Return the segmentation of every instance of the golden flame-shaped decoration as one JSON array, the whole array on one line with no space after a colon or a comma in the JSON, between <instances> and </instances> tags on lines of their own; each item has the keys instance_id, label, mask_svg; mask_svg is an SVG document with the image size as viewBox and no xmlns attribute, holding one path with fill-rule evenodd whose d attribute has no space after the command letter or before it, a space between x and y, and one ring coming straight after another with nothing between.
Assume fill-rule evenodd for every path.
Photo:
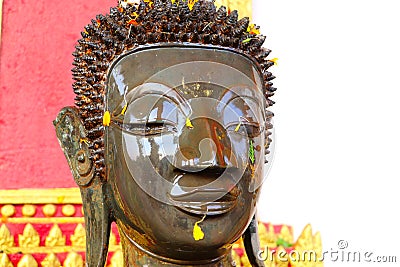
<instances>
[{"instance_id":1,"label":"golden flame-shaped decoration","mask_svg":"<svg viewBox=\"0 0 400 267\"><path fill-rule=\"evenodd\" d=\"M322 258L322 243L320 233L318 232L313 236L311 225L306 225L296 243L290 248L289 247L293 242L293 234L289 226L283 225L279 234L275 234L274 227L272 224L267 224L259 223L259 227L260 245L263 252L260 256L262 257L265 267L322 267L324 266L323 262L318 260ZM236 254L234 251L232 257L239 263L238 266L248 267L252 267L244 250L244 255L241 257L239 262L235 256ZM234 244L233 248L244 248L242 239Z\"/></svg>"},{"instance_id":2,"label":"golden flame-shaped decoration","mask_svg":"<svg viewBox=\"0 0 400 267\"><path fill-rule=\"evenodd\" d=\"M110 234L109 245L117 245L117 241L116 236L112 231Z\"/></svg>"},{"instance_id":3,"label":"golden flame-shaped decoration","mask_svg":"<svg viewBox=\"0 0 400 267\"><path fill-rule=\"evenodd\" d=\"M0 249L3 249L9 247L13 247L14 245L14 238L11 234L9 230L5 224L2 224L0 228ZM1 267L1 263L0 265Z\"/></svg>"},{"instance_id":4,"label":"golden flame-shaped decoration","mask_svg":"<svg viewBox=\"0 0 400 267\"><path fill-rule=\"evenodd\" d=\"M239 255L233 250L232 251L232 258L235 263L235 266L241 266L241 259Z\"/></svg>"},{"instance_id":5,"label":"golden flame-shaped decoration","mask_svg":"<svg viewBox=\"0 0 400 267\"><path fill-rule=\"evenodd\" d=\"M312 233L312 228L309 223L303 230L300 236L294 245L294 248L296 252L293 258L297 260L291 260L290 262L292 267L313 267L317 266L318 260L317 253L314 246L314 237ZM318 266L323 266L322 261ZM315 240L317 242L318 235Z\"/></svg>"},{"instance_id":6,"label":"golden flame-shaped decoration","mask_svg":"<svg viewBox=\"0 0 400 267\"><path fill-rule=\"evenodd\" d=\"M262 243L260 241L261 246L260 248L264 251L261 255L265 267L275 267L275 256L273 250L275 250L276 244L271 248L266 246ZM246 251L242 251L245 253L240 258L239 256L239 260L236 260L235 256L232 257L234 258L237 265L237 266L248 267L252 267L252 266L247 256ZM241 248L244 249L244 245L242 243ZM268 253L268 257L266 254L264 253ZM233 253L237 255L234 251Z\"/></svg>"},{"instance_id":7,"label":"golden flame-shaped decoration","mask_svg":"<svg viewBox=\"0 0 400 267\"><path fill-rule=\"evenodd\" d=\"M262 257L263 261L265 267L276 267L276 254L275 250L276 245L274 245L274 248L267 247L265 246L261 246L261 248L263 251L263 252L260 256ZM244 253L239 262L242 265L238 264L237 266L249 267L253 267L248 259L246 252L244 250ZM267 252L268 254L268 255L266 254Z\"/></svg>"},{"instance_id":8,"label":"golden flame-shaped decoration","mask_svg":"<svg viewBox=\"0 0 400 267\"><path fill-rule=\"evenodd\" d=\"M48 254L41 263L42 267L60 267L61 265L60 261L54 253L50 253L52 254Z\"/></svg>"},{"instance_id":9,"label":"golden flame-shaped decoration","mask_svg":"<svg viewBox=\"0 0 400 267\"><path fill-rule=\"evenodd\" d=\"M313 241L312 228L310 224L308 224L303 230L297 241L294 246L294 248L300 251L307 250L312 250L313 248Z\"/></svg>"},{"instance_id":10,"label":"golden flame-shaped decoration","mask_svg":"<svg viewBox=\"0 0 400 267\"><path fill-rule=\"evenodd\" d=\"M75 252L70 252L67 256L64 262L63 267L82 267L84 266L82 256Z\"/></svg>"},{"instance_id":11,"label":"golden flame-shaped decoration","mask_svg":"<svg viewBox=\"0 0 400 267\"><path fill-rule=\"evenodd\" d=\"M123 254L121 250L120 249L116 251L115 252L112 257L110 261L110 263L109 267L123 267Z\"/></svg>"},{"instance_id":12,"label":"golden flame-shaped decoration","mask_svg":"<svg viewBox=\"0 0 400 267\"><path fill-rule=\"evenodd\" d=\"M314 236L313 237L313 243L314 249L322 252L322 242L320 232L316 232Z\"/></svg>"},{"instance_id":13,"label":"golden flame-shaped decoration","mask_svg":"<svg viewBox=\"0 0 400 267\"><path fill-rule=\"evenodd\" d=\"M17 267L38 267L38 264L31 254L27 254L23 256L19 262L18 261Z\"/></svg>"},{"instance_id":14,"label":"golden flame-shaped decoration","mask_svg":"<svg viewBox=\"0 0 400 267\"><path fill-rule=\"evenodd\" d=\"M232 249L239 249L244 247L243 239L241 238L233 244Z\"/></svg>"},{"instance_id":15,"label":"golden flame-shaped decoration","mask_svg":"<svg viewBox=\"0 0 400 267\"><path fill-rule=\"evenodd\" d=\"M0 256L0 267L13 267L13 265L9 259L6 253L1 253Z\"/></svg>"},{"instance_id":16,"label":"golden flame-shaped decoration","mask_svg":"<svg viewBox=\"0 0 400 267\"><path fill-rule=\"evenodd\" d=\"M264 253L269 253L266 255L262 255L267 258L265 259L267 260L263 261L265 266L266 267L276 267L276 255L273 255L277 252L272 251L274 250L270 248L269 247L267 251L265 247L262 247L263 250L264 248Z\"/></svg>"},{"instance_id":17,"label":"golden flame-shaped decoration","mask_svg":"<svg viewBox=\"0 0 400 267\"><path fill-rule=\"evenodd\" d=\"M86 244L86 240L85 229L82 224L78 224L74 231L74 233L70 238L72 246L77 246L84 247Z\"/></svg>"},{"instance_id":18,"label":"golden flame-shaped decoration","mask_svg":"<svg viewBox=\"0 0 400 267\"><path fill-rule=\"evenodd\" d=\"M322 249L322 242L320 232L317 232L313 237L313 241L314 251L316 252L317 256L317 261L314 265L314 267L323 267L323 262L318 259L322 259L323 252Z\"/></svg>"},{"instance_id":19,"label":"golden flame-shaped decoration","mask_svg":"<svg viewBox=\"0 0 400 267\"><path fill-rule=\"evenodd\" d=\"M279 267L288 267L289 265L289 256L284 247L281 246L277 248L274 257L275 265L272 266Z\"/></svg>"},{"instance_id":20,"label":"golden flame-shaped decoration","mask_svg":"<svg viewBox=\"0 0 400 267\"><path fill-rule=\"evenodd\" d=\"M25 227L22 236L20 233L19 236L19 246L22 247L39 247L40 241L40 237L38 233L31 224L28 223Z\"/></svg>"},{"instance_id":21,"label":"golden flame-shaped decoration","mask_svg":"<svg viewBox=\"0 0 400 267\"><path fill-rule=\"evenodd\" d=\"M47 247L64 246L65 246L66 242L66 238L65 235L63 235L61 230L57 224L54 224L45 240L45 244Z\"/></svg>"},{"instance_id":22,"label":"golden flame-shaped decoration","mask_svg":"<svg viewBox=\"0 0 400 267\"><path fill-rule=\"evenodd\" d=\"M274 228L272 224L268 224L268 230L267 228L263 223L259 223L258 226L259 235L260 239L260 243L261 243L263 247L266 246L270 248L272 248L276 247L277 236L276 236Z\"/></svg>"},{"instance_id":23,"label":"golden flame-shaped decoration","mask_svg":"<svg viewBox=\"0 0 400 267\"><path fill-rule=\"evenodd\" d=\"M288 226L287 225L283 225L280 232L278 236L278 239L282 239L287 242L291 244L293 244L293 235Z\"/></svg>"},{"instance_id":24,"label":"golden flame-shaped decoration","mask_svg":"<svg viewBox=\"0 0 400 267\"><path fill-rule=\"evenodd\" d=\"M248 259L247 255L244 255L241 259L241 265L238 266L248 267L252 267L252 266L249 260Z\"/></svg>"},{"instance_id":25,"label":"golden flame-shaped decoration","mask_svg":"<svg viewBox=\"0 0 400 267\"><path fill-rule=\"evenodd\" d=\"M260 237L265 235L269 232L268 231L264 223L259 222L258 225L258 232Z\"/></svg>"}]
</instances>

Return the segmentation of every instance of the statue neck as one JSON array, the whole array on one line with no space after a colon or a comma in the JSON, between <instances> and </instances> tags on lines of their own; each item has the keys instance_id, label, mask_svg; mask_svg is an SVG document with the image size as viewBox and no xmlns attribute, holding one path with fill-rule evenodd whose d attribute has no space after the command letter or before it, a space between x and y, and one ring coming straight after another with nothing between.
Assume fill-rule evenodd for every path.
<instances>
[{"instance_id":1,"label":"statue neck","mask_svg":"<svg viewBox=\"0 0 400 267\"><path fill-rule=\"evenodd\" d=\"M132 240L130 239L120 230L120 234L124 257L124 267L163 267L167 266L172 267L183 267L187 266L206 267L232 267L237 265L234 263L230 252L223 256L217 259L211 260L207 263L199 263L187 262L176 260L168 259L168 258L156 255L142 248Z\"/></svg>"}]
</instances>

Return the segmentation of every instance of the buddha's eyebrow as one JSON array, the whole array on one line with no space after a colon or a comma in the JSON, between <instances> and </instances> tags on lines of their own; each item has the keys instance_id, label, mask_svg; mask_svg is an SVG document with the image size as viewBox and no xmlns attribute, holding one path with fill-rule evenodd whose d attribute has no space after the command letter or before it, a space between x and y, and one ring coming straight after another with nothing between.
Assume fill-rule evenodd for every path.
<instances>
[{"instance_id":1,"label":"buddha's eyebrow","mask_svg":"<svg viewBox=\"0 0 400 267\"><path fill-rule=\"evenodd\" d=\"M217 109L218 111L223 112L224 110L228 105L228 104L236 99L249 99L253 101L255 101L254 102L260 110L262 110L261 106L262 106L261 100L258 98L257 97L239 93L236 93L231 90L229 90L224 94L223 94L219 100L219 105L218 103ZM264 114L263 112L260 113Z\"/></svg>"},{"instance_id":2,"label":"buddha's eyebrow","mask_svg":"<svg viewBox=\"0 0 400 267\"><path fill-rule=\"evenodd\" d=\"M188 102L181 94L176 88L171 88L163 84L157 83L145 83L133 89L128 93L127 98L128 105L138 99L145 96L150 95L168 98L173 103L179 108L180 108L185 115L188 116L193 112Z\"/></svg>"}]
</instances>

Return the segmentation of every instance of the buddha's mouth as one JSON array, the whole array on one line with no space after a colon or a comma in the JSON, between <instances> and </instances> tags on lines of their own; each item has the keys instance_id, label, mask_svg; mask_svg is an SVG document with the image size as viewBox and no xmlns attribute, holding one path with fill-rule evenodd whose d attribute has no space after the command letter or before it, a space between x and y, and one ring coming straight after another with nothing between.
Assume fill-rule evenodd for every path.
<instances>
[{"instance_id":1,"label":"buddha's mouth","mask_svg":"<svg viewBox=\"0 0 400 267\"><path fill-rule=\"evenodd\" d=\"M214 187L205 186L193 187L185 187L183 191L179 181L180 178L186 179L182 176L177 179L177 180L172 189L169 197L173 205L177 208L191 214L198 215L220 215L228 212L236 206L240 191L236 185L232 183L231 179L218 178L223 179L214 185Z\"/></svg>"},{"instance_id":2,"label":"buddha's mouth","mask_svg":"<svg viewBox=\"0 0 400 267\"><path fill-rule=\"evenodd\" d=\"M212 201L207 201L207 198L214 198L222 194L222 192L210 192L204 191L195 191L191 193L184 196L170 196L173 204L178 208L186 212L191 213L197 215L220 215L228 212L233 209L236 205L237 197L230 193L228 193L220 198L216 200ZM202 200L197 200L199 198Z\"/></svg>"}]
</instances>

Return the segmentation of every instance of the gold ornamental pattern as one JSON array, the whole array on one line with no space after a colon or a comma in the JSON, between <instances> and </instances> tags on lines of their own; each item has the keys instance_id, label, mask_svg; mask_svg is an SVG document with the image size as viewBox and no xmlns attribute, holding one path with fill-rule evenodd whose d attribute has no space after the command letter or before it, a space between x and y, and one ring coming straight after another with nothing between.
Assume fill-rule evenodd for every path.
<instances>
[{"instance_id":1,"label":"gold ornamental pattern","mask_svg":"<svg viewBox=\"0 0 400 267\"><path fill-rule=\"evenodd\" d=\"M0 190L0 267L83 267L86 241L82 204L79 189L73 188L69 189L38 189ZM272 248L277 251L284 250L295 250L299 252L313 250L319 258L322 254L322 245L320 232L313 233L311 225L306 226L297 240L295 241L292 228L287 225L276 225L260 222L258 226L261 245L261 249ZM107 267L123 267L123 256L117 230L114 226L110 236L110 246ZM274 261L264 260L266 267L323 267L323 262L308 261L298 262L291 261L288 257L287 262L276 259ZM232 256L238 266L249 267L251 266L244 251L243 241L239 240L233 247Z\"/></svg>"}]
</instances>

